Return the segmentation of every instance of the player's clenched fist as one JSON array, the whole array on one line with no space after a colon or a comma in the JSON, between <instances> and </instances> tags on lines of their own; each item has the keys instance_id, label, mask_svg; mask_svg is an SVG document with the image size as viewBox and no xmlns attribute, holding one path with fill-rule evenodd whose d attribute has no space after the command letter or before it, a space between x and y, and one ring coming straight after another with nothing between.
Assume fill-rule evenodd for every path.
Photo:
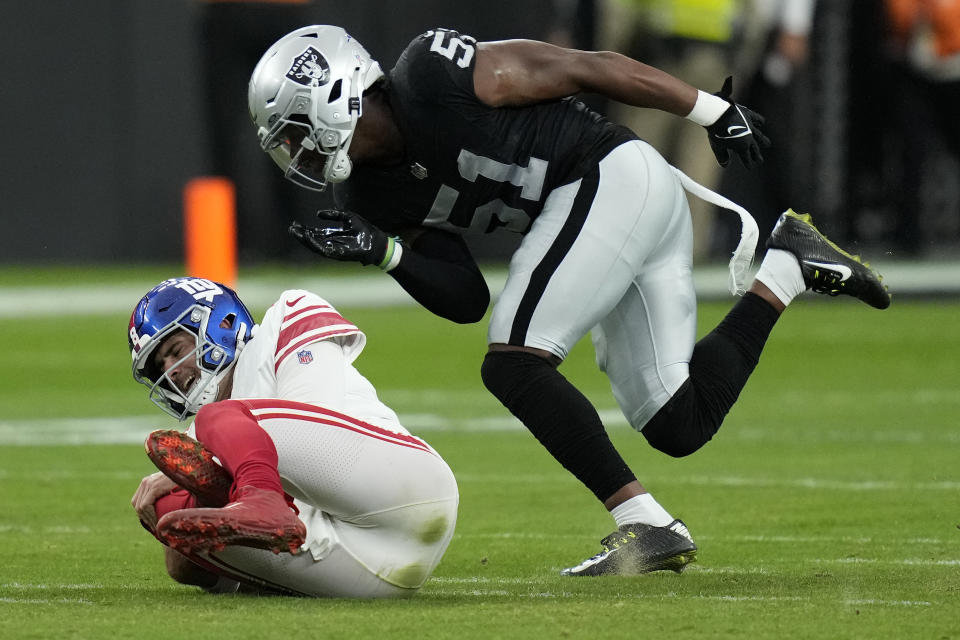
<instances>
[{"instance_id":1,"label":"player's clenched fist","mask_svg":"<svg viewBox=\"0 0 960 640\"><path fill-rule=\"evenodd\" d=\"M157 517L154 505L157 499L169 493L178 486L161 472L157 472L143 478L131 501L132 505L145 527L152 532L156 532Z\"/></svg>"},{"instance_id":2,"label":"player's clenched fist","mask_svg":"<svg viewBox=\"0 0 960 640\"><path fill-rule=\"evenodd\" d=\"M385 233L356 214L334 209L326 209L317 212L317 226L307 226L295 221L289 227L288 232L310 250L332 259L346 261L357 261L365 265L381 264L387 252L389 241Z\"/></svg>"},{"instance_id":3,"label":"player's clenched fist","mask_svg":"<svg viewBox=\"0 0 960 640\"><path fill-rule=\"evenodd\" d=\"M766 121L761 115L732 101L732 77L727 77L720 91L714 94L731 104L714 123L706 126L709 142L721 166L728 166L731 152L737 155L747 169L763 163L763 158L759 147L769 147L770 141L760 128Z\"/></svg>"}]
</instances>

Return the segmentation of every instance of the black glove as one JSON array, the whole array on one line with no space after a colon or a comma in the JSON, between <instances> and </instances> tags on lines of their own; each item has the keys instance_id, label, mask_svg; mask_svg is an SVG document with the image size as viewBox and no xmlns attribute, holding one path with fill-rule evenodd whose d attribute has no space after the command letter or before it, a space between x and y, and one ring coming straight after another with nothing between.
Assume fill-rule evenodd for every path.
<instances>
[{"instance_id":1,"label":"black glove","mask_svg":"<svg viewBox=\"0 0 960 640\"><path fill-rule=\"evenodd\" d=\"M344 261L358 261L364 265L379 264L383 261L388 247L388 236L382 231L354 213L332 209L317 211L318 225L311 227L305 226L294 220L287 231L307 248L328 258Z\"/></svg>"},{"instance_id":2,"label":"black glove","mask_svg":"<svg viewBox=\"0 0 960 640\"><path fill-rule=\"evenodd\" d=\"M716 122L705 127L707 131L710 145L720 165L726 167L729 163L731 151L739 156L745 167L752 168L764 162L759 147L770 147L770 139L759 129L766 121L761 115L731 101L732 87L732 77L727 77L721 90L715 95L731 103L729 108L722 114Z\"/></svg>"}]
</instances>

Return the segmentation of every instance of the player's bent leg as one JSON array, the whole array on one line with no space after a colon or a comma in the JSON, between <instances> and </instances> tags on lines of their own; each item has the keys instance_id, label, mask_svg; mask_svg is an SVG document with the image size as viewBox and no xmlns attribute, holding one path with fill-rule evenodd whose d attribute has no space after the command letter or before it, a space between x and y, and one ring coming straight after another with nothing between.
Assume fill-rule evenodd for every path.
<instances>
[{"instance_id":1,"label":"player's bent leg","mask_svg":"<svg viewBox=\"0 0 960 640\"><path fill-rule=\"evenodd\" d=\"M219 581L219 576L215 573L204 569L184 555L170 547L164 547L165 564L168 575L175 581L181 584L196 586L203 588L211 588Z\"/></svg>"},{"instance_id":2,"label":"player's bent leg","mask_svg":"<svg viewBox=\"0 0 960 640\"><path fill-rule=\"evenodd\" d=\"M301 519L308 528L302 553L317 562L317 571L306 570L298 590L353 597L405 597L421 586L442 558L455 530L459 498L455 477L443 458L421 439L410 434L398 423L381 415L374 423L320 406L265 400L243 400L273 442L279 455L279 469L285 488L296 497ZM323 581L319 574L333 564L345 572L339 583ZM327 561L341 553L354 559Z\"/></svg>"},{"instance_id":3,"label":"player's bent leg","mask_svg":"<svg viewBox=\"0 0 960 640\"><path fill-rule=\"evenodd\" d=\"M495 396L518 417L559 462L579 479L603 502L623 486L637 480L610 441L594 408L542 357L522 351L489 351L482 370L483 381ZM697 548L682 522L674 521L665 526L636 523L625 524L603 541L604 551L577 566L562 571L567 576L634 575L661 570L679 571L696 558Z\"/></svg>"},{"instance_id":4,"label":"player's bent leg","mask_svg":"<svg viewBox=\"0 0 960 640\"><path fill-rule=\"evenodd\" d=\"M639 429L664 405L689 376L688 366L696 338L696 295L692 274L692 232L689 208L682 187L668 165L661 161L650 166L659 167L660 186L655 206L643 215L653 215L638 230L657 239L635 269L616 303L591 331L598 365L610 380L614 396L629 423Z\"/></svg>"},{"instance_id":5,"label":"player's bent leg","mask_svg":"<svg viewBox=\"0 0 960 640\"><path fill-rule=\"evenodd\" d=\"M157 526L158 536L171 547L186 554L219 550L231 545L237 545L269 550L275 553L286 552L297 553L306 536L306 528L289 507L283 495L269 490L248 486L240 488L234 501L221 508L205 508L183 509L171 512L161 518Z\"/></svg>"},{"instance_id":6,"label":"player's bent leg","mask_svg":"<svg viewBox=\"0 0 960 640\"><path fill-rule=\"evenodd\" d=\"M246 588L282 594L324 598L399 599L414 597L420 588L402 588L384 580L357 558L348 548L338 542L331 545L326 555L318 561L307 552L294 556L287 554L275 555L265 551L243 547L228 547L222 551L209 554L206 559L214 566L221 567L231 575L241 577Z\"/></svg>"},{"instance_id":7,"label":"player's bent leg","mask_svg":"<svg viewBox=\"0 0 960 640\"><path fill-rule=\"evenodd\" d=\"M238 400L225 400L203 406L198 412L195 419L196 439L217 458L234 480L231 490L231 500L237 499L236 493L240 487L251 486L283 494L282 484L279 476L277 451L271 438L263 430L245 403Z\"/></svg>"},{"instance_id":8,"label":"player's bent leg","mask_svg":"<svg viewBox=\"0 0 960 640\"><path fill-rule=\"evenodd\" d=\"M240 591L252 593L277 593L277 589L245 580L242 576L231 573L226 573L223 569L211 564L209 556L193 554L186 555L164 544L164 557L167 574L175 581L182 584L200 587L210 593L234 593ZM158 501L158 515L164 515L174 509L170 508L161 511L159 504L166 496ZM193 497L182 489L178 492L189 496L190 502L195 502ZM182 506L177 508L191 508Z\"/></svg>"},{"instance_id":9,"label":"player's bent leg","mask_svg":"<svg viewBox=\"0 0 960 640\"><path fill-rule=\"evenodd\" d=\"M486 354L481 370L481 377L488 390L527 427L555 459L583 483L602 502L622 487L636 479L610 441L596 410L585 396L578 390L543 357L521 350L504 351L492 350Z\"/></svg>"},{"instance_id":10,"label":"player's bent leg","mask_svg":"<svg viewBox=\"0 0 960 640\"><path fill-rule=\"evenodd\" d=\"M641 425L643 434L651 445L663 452L675 457L686 456L696 451L712 438L735 402L757 364L766 341L780 314L771 305L755 294L748 292L734 306L718 326L695 345L689 368L689 378L645 425Z\"/></svg>"},{"instance_id":11,"label":"player's bent leg","mask_svg":"<svg viewBox=\"0 0 960 640\"><path fill-rule=\"evenodd\" d=\"M781 251L779 255L768 255L757 276L758 286L771 287L782 304L775 305L750 291L734 306L717 328L697 343L690 364L690 378L642 428L643 434L655 448L676 457L688 455L710 440L737 399L758 361L767 339L783 308L803 287L789 283L798 276L787 277L794 266L787 269L775 263L783 256L792 262L786 251L795 257L805 286L816 292L856 297L876 308L885 309L890 303L890 297L878 274L830 241L814 227L809 215L799 215L788 209L780 218L767 243L768 248Z\"/></svg>"},{"instance_id":12,"label":"player's bent leg","mask_svg":"<svg viewBox=\"0 0 960 640\"><path fill-rule=\"evenodd\" d=\"M276 553L283 551L295 553L303 542L305 527L292 511L283 490L278 470L276 449L271 439L261 428L246 405L236 400L227 400L206 405L196 414L195 425L198 438L210 452L218 457L234 480L230 493L231 502L222 508L198 508L170 512L158 521L157 536L174 548L185 553L221 549L228 545L242 545L271 550Z\"/></svg>"},{"instance_id":13,"label":"player's bent leg","mask_svg":"<svg viewBox=\"0 0 960 640\"><path fill-rule=\"evenodd\" d=\"M165 547L165 556L167 572L172 579L181 584L199 587L208 593L215 594L231 594L239 592L260 595L267 595L282 594L283 592L235 579L208 569L209 564L196 562L169 547Z\"/></svg>"},{"instance_id":14,"label":"player's bent leg","mask_svg":"<svg viewBox=\"0 0 960 640\"><path fill-rule=\"evenodd\" d=\"M400 506L391 510L343 519L333 519L331 523L333 538L355 558L363 563L369 572L380 580L408 593L420 588L439 564L452 538L457 515L457 499L448 499Z\"/></svg>"},{"instance_id":15,"label":"player's bent leg","mask_svg":"<svg viewBox=\"0 0 960 640\"><path fill-rule=\"evenodd\" d=\"M300 554L276 554L248 547L232 546L216 552L191 556L201 567L222 575L221 583L231 579L241 582L241 588L284 594L317 597L356 598L406 598L414 596L439 562L452 535L456 518L457 498L432 503L409 505L381 513L364 515L349 523L301 502L297 503L308 530L308 542Z\"/></svg>"}]
</instances>

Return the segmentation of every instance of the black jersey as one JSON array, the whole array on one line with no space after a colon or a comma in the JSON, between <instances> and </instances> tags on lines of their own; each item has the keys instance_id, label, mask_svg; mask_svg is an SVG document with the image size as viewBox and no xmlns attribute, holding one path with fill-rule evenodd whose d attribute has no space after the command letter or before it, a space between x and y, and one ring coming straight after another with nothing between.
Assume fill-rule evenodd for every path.
<instances>
[{"instance_id":1,"label":"black jersey","mask_svg":"<svg viewBox=\"0 0 960 640\"><path fill-rule=\"evenodd\" d=\"M336 188L341 204L390 232L417 226L437 227L458 232L469 230L488 232L502 226L520 233L526 232L543 207L544 201L552 189L577 180L616 146L637 137L627 128L611 123L572 97L523 107L492 108L480 102L473 89L476 40L451 30L437 29L421 34L410 43L388 75L387 95L405 145L406 161L392 167L356 166L347 182Z\"/></svg>"}]
</instances>

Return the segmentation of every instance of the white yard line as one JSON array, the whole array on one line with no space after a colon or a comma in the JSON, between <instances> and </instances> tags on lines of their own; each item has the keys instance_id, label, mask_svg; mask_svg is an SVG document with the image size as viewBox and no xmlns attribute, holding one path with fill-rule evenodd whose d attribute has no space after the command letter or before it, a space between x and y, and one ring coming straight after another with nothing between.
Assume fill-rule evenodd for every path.
<instances>
[{"instance_id":1,"label":"white yard line","mask_svg":"<svg viewBox=\"0 0 960 640\"><path fill-rule=\"evenodd\" d=\"M155 428L185 428L186 423L179 423L158 412L152 415L38 419L0 420L0 445L23 444L124 444L140 442ZM433 413L400 412L402 423L414 433L437 431L474 432L524 431L523 425L505 411L498 415L455 417ZM830 430L804 434L804 442L817 441L855 443L897 442L942 446L960 443L960 434L940 431L934 433L914 432L906 434L901 430L868 430L852 433L848 430ZM464 394L445 394L442 390L426 388L404 394L402 390L388 389L380 393L382 397L402 398L403 404L435 407L443 403L460 407L474 396L486 398L486 392L481 390ZM782 433L748 427L732 428L726 437L749 441L764 439L782 441L786 436ZM619 409L607 408L597 411L606 427L616 429L631 429ZM723 481L730 485L741 484L741 479L730 477ZM871 482L865 482L862 489L869 490L883 487L873 487ZM956 488L956 483L947 482L943 488ZM815 489L818 481L813 479L808 481Z\"/></svg>"},{"instance_id":2,"label":"white yard line","mask_svg":"<svg viewBox=\"0 0 960 640\"><path fill-rule=\"evenodd\" d=\"M566 592L543 592L519 593L505 589L496 589L497 586L527 585L531 587L543 586L541 581L531 580L474 578L450 578L432 577L429 582L445 585L442 592L446 595L485 597L504 597L566 599L583 599L585 594ZM781 602L814 602L809 596L771 596L751 595L747 596L719 594L682 594L671 592L663 594L651 594L637 593L621 595L620 599L635 599L732 603ZM888 600L868 598L858 599L843 598L833 601L839 604L850 605L892 607L924 607L933 606L934 602L915 600ZM468 588L472 585L488 585L492 588ZM451 588L446 585L462 585L467 588ZM816 602L823 602L827 599L816 599Z\"/></svg>"},{"instance_id":3,"label":"white yard line","mask_svg":"<svg viewBox=\"0 0 960 640\"><path fill-rule=\"evenodd\" d=\"M584 593L541 591L522 593L504 587L528 586L535 589L543 586L543 581L524 578L493 578L470 576L466 577L431 577L429 583L438 585L443 595L482 597L509 597L529 599L584 599ZM109 588L101 584L42 583L36 584L12 582L0 585L3 591L20 593L23 597L0 596L0 604L95 604L91 601L83 598L48 598L36 597L54 590L79 591L93 591ZM672 592L663 594L652 594L636 593L619 596L623 600L632 599L734 603L779 602L814 602L813 598L806 596L778 596L711 594L682 594ZM934 606L934 602L923 600L889 600L873 598L844 598L833 600L838 604L853 606L905 607L925 607ZM692 572L709 573L713 572L738 573L737 569L729 568L715 569L691 567ZM765 570L750 569L742 572L751 573L766 573ZM827 600L817 598L816 602L822 603ZM111 590L117 585L110 585Z\"/></svg>"},{"instance_id":4,"label":"white yard line","mask_svg":"<svg viewBox=\"0 0 960 640\"><path fill-rule=\"evenodd\" d=\"M315 291L339 307L384 307L414 304L412 300L392 279L381 274L331 275L305 268L300 273L275 277L239 278L236 289L251 308L267 307L283 289L302 288ZM9 317L96 314L129 312L137 301L155 282L145 281L139 284L87 284L72 286L0 286L0 318ZM894 262L881 267L885 282L894 294L925 293L953 294L960 293L960 262ZM727 292L727 270L725 266L707 266L694 269L694 279L698 297L703 299L730 298ZM503 267L484 268L484 274L494 298L502 289L507 274Z\"/></svg>"},{"instance_id":5,"label":"white yard line","mask_svg":"<svg viewBox=\"0 0 960 640\"><path fill-rule=\"evenodd\" d=\"M111 314L131 311L141 296L157 283L146 283L138 285L85 285L65 287L0 287L0 317ZM317 291L340 307L391 306L414 304L407 294L389 278L356 277L325 280L310 280L273 285L261 281L240 282L237 288L247 306L253 308L264 308L273 303L284 289L303 288Z\"/></svg>"},{"instance_id":6,"label":"white yard line","mask_svg":"<svg viewBox=\"0 0 960 640\"><path fill-rule=\"evenodd\" d=\"M933 606L933 602L925 601L895 600L861 599L853 599L843 601L844 603L850 605L875 605L888 607L895 606L903 606L907 607L918 606Z\"/></svg>"},{"instance_id":7,"label":"white yard line","mask_svg":"<svg viewBox=\"0 0 960 640\"><path fill-rule=\"evenodd\" d=\"M0 445L78 445L101 444L141 444L152 430L164 428L185 428L185 423L178 423L162 415L120 417L24 420L0 420ZM910 491L954 492L960 489L960 480L922 481L915 482L880 479L846 480L820 477L762 477L697 475L676 475L669 478L670 484L688 486L715 486L739 488L782 488L827 491L862 492ZM415 433L428 434L432 431L506 431L523 430L522 425L510 415L454 419L433 414L403 414L403 422ZM515 483L521 478L515 474L459 474L460 482L492 482ZM601 413L607 425L624 427L625 422L617 410L605 410ZM523 482L552 482L556 480L556 474L523 474Z\"/></svg>"},{"instance_id":8,"label":"white yard line","mask_svg":"<svg viewBox=\"0 0 960 640\"><path fill-rule=\"evenodd\" d=\"M960 481L914 482L908 482L885 480L868 480L852 481L810 477L796 478L769 477L705 476L680 476L670 478L671 483L704 486L716 486L758 488L790 488L860 492L879 491L960 491Z\"/></svg>"},{"instance_id":9,"label":"white yard line","mask_svg":"<svg viewBox=\"0 0 960 640\"><path fill-rule=\"evenodd\" d=\"M887 564L903 566L960 566L960 560L956 559L926 560L928 559L887 559L865 558L839 558L837 559L815 559L814 562L825 564Z\"/></svg>"},{"instance_id":10,"label":"white yard line","mask_svg":"<svg viewBox=\"0 0 960 640\"><path fill-rule=\"evenodd\" d=\"M91 529L87 527L52 526L34 527L22 525L4 524L0 524L0 533L13 533L31 535L31 534L50 535L85 535L91 533Z\"/></svg>"},{"instance_id":11,"label":"white yard line","mask_svg":"<svg viewBox=\"0 0 960 640\"><path fill-rule=\"evenodd\" d=\"M960 481L913 482L905 481L872 480L852 481L823 478L799 477L767 477L691 476L671 475L659 477L645 477L646 482L657 481L674 486L716 486L752 489L761 488L780 488L856 492L923 491L940 491L955 492L960 489ZM509 484L526 483L543 483L556 482L561 471L556 474L475 474L466 473L457 475L459 482L505 483Z\"/></svg>"},{"instance_id":12,"label":"white yard line","mask_svg":"<svg viewBox=\"0 0 960 640\"><path fill-rule=\"evenodd\" d=\"M145 281L138 284L85 284L68 286L40 286L20 287L0 286L0 318L129 313L141 296L158 282ZM281 280L269 277L240 279L235 288L250 309L265 308L272 304L283 290L299 288L315 291L338 307L385 307L414 305L415 301L395 282L382 274L351 276L289 276ZM492 293L496 294L502 289L506 272L494 270L485 274Z\"/></svg>"},{"instance_id":13,"label":"white yard line","mask_svg":"<svg viewBox=\"0 0 960 640\"><path fill-rule=\"evenodd\" d=\"M50 604L54 605L69 604L79 604L90 605L95 604L91 601L82 599L70 599L66 598L48 599L39 599L31 598L25 599L4 597L0 597L0 604L18 604L45 605Z\"/></svg>"},{"instance_id":14,"label":"white yard line","mask_svg":"<svg viewBox=\"0 0 960 640\"><path fill-rule=\"evenodd\" d=\"M919 544L937 546L960 544L960 538L913 538L830 536L801 536L729 535L703 535L699 534L694 536L698 542L749 543L800 544L847 544L852 543L864 545L875 544L883 546L894 545L915 545ZM497 532L493 533L476 533L466 534L456 533L455 537L461 539L529 539L534 540L583 539L583 535L573 534L530 532ZM860 562L871 562L871 560L851 559L846 561L853 563ZM954 560L941 561L949 565L960 561ZM906 565L914 561L903 560ZM698 566L694 565L691 569L698 570Z\"/></svg>"},{"instance_id":15,"label":"white yard line","mask_svg":"<svg viewBox=\"0 0 960 640\"><path fill-rule=\"evenodd\" d=\"M40 591L53 589L76 590L93 590L105 588L105 585L97 583L27 583L11 582L9 583L0 583L0 589L27 590L40 590ZM141 585L134 585L110 585L110 588L115 588L131 589L143 587Z\"/></svg>"},{"instance_id":16,"label":"white yard line","mask_svg":"<svg viewBox=\"0 0 960 640\"><path fill-rule=\"evenodd\" d=\"M158 412L154 415L110 417L4 420L0 419L0 445L40 445L125 444L142 443L147 435L155 429L185 429L188 423L179 423ZM524 429L522 424L510 415L453 418L427 413L402 413L401 418L404 425L414 433L434 431L516 431ZM626 422L618 410L607 410L600 413L607 425L624 426Z\"/></svg>"}]
</instances>

